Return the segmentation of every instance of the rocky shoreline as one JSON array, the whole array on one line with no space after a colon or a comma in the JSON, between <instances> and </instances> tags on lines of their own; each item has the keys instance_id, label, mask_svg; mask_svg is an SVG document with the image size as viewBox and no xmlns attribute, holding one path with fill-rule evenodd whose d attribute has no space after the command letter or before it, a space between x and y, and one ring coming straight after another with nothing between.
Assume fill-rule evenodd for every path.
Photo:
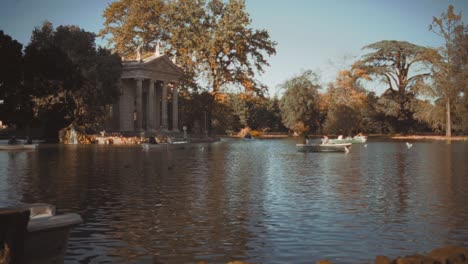
<instances>
[{"instance_id":1,"label":"rocky shoreline","mask_svg":"<svg viewBox=\"0 0 468 264\"><path fill-rule=\"evenodd\" d=\"M392 259L386 256L377 256L375 259L374 264L451 264L468 263L468 249L458 246L447 246L445 247L437 248L428 253L423 255L419 254L405 256ZM326 260L320 260L315 263L318 264L333 264L333 262Z\"/></svg>"},{"instance_id":2,"label":"rocky shoreline","mask_svg":"<svg viewBox=\"0 0 468 264\"><path fill-rule=\"evenodd\" d=\"M375 259L374 264L463 264L468 263L468 249L458 246L451 245L435 249L428 253L423 255L418 254L399 257L392 259L386 256L377 256ZM318 260L315 264L334 264L334 262L327 260ZM227 264L255 264L251 262L236 261L232 261ZM353 259L346 259L346 262L353 262ZM205 264L207 263L202 261L198 264Z\"/></svg>"}]
</instances>

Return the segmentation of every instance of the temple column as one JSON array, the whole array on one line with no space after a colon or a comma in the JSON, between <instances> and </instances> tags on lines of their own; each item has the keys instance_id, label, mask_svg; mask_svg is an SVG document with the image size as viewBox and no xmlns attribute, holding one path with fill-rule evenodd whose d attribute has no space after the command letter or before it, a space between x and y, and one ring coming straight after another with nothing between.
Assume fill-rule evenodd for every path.
<instances>
[{"instance_id":1,"label":"temple column","mask_svg":"<svg viewBox=\"0 0 468 264\"><path fill-rule=\"evenodd\" d=\"M162 93L160 84L159 86L158 84L158 89L156 89L155 94L156 92L155 101L155 127L156 129L160 129L161 125L161 93Z\"/></svg>"},{"instance_id":2,"label":"temple column","mask_svg":"<svg viewBox=\"0 0 468 264\"><path fill-rule=\"evenodd\" d=\"M125 111L124 111L126 106L125 102L126 96L125 98L125 93L122 81L121 79L118 84L119 86L119 93L120 91L119 100L119 126L118 126L120 131L124 131L126 127L125 126Z\"/></svg>"},{"instance_id":3,"label":"temple column","mask_svg":"<svg viewBox=\"0 0 468 264\"><path fill-rule=\"evenodd\" d=\"M143 109L142 102L142 85L143 79L137 77L136 82L137 80L136 95L136 130L137 132L141 132L142 130L142 117L143 117L142 113Z\"/></svg>"},{"instance_id":4,"label":"temple column","mask_svg":"<svg viewBox=\"0 0 468 264\"><path fill-rule=\"evenodd\" d=\"M134 107L132 91L129 90L128 84L128 80L124 79L119 82L120 89L119 106L119 131L134 131L133 120L133 115Z\"/></svg>"},{"instance_id":5,"label":"temple column","mask_svg":"<svg viewBox=\"0 0 468 264\"><path fill-rule=\"evenodd\" d=\"M173 95L172 114L173 112L172 119L172 130L175 132L179 132L178 125L178 83L173 83Z\"/></svg>"},{"instance_id":6,"label":"temple column","mask_svg":"<svg viewBox=\"0 0 468 264\"><path fill-rule=\"evenodd\" d=\"M154 81L150 79L149 82L148 92L147 105L147 116L146 120L147 124L147 130L150 131L154 131L155 129L154 123L155 123L154 113L155 93Z\"/></svg>"},{"instance_id":7,"label":"temple column","mask_svg":"<svg viewBox=\"0 0 468 264\"><path fill-rule=\"evenodd\" d=\"M167 92L168 82L166 81L164 81L162 87L162 128L166 130L168 129L168 121L167 104Z\"/></svg>"}]
</instances>

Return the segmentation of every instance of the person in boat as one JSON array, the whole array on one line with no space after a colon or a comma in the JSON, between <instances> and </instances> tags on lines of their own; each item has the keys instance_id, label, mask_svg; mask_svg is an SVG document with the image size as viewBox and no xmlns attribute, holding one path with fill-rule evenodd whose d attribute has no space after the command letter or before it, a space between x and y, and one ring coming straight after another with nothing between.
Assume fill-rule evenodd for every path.
<instances>
[{"instance_id":1,"label":"person in boat","mask_svg":"<svg viewBox=\"0 0 468 264\"><path fill-rule=\"evenodd\" d=\"M13 145L20 144L20 141L17 140L15 136L13 136L9 139L8 143L9 145Z\"/></svg>"},{"instance_id":2,"label":"person in boat","mask_svg":"<svg viewBox=\"0 0 468 264\"><path fill-rule=\"evenodd\" d=\"M172 144L173 142L173 140L171 136L168 136L166 141L167 141L168 144Z\"/></svg>"},{"instance_id":3,"label":"person in boat","mask_svg":"<svg viewBox=\"0 0 468 264\"><path fill-rule=\"evenodd\" d=\"M32 144L32 140L28 135L26 138L25 144Z\"/></svg>"},{"instance_id":4,"label":"person in boat","mask_svg":"<svg viewBox=\"0 0 468 264\"><path fill-rule=\"evenodd\" d=\"M324 135L322 139L322 144L327 144L328 142L328 136L326 135Z\"/></svg>"}]
</instances>

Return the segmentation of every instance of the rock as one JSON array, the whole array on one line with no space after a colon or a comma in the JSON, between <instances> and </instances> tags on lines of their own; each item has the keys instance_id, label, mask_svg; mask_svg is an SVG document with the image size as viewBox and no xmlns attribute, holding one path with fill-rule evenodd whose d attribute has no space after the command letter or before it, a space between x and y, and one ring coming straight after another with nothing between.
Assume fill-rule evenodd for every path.
<instances>
[{"instance_id":1,"label":"rock","mask_svg":"<svg viewBox=\"0 0 468 264\"><path fill-rule=\"evenodd\" d=\"M439 263L433 259L429 257L422 255L409 255L411 256L399 257L393 261L393 263L398 264L441 264L443 263Z\"/></svg>"},{"instance_id":2,"label":"rock","mask_svg":"<svg viewBox=\"0 0 468 264\"><path fill-rule=\"evenodd\" d=\"M454 246L446 246L446 247L435 249L428 254L428 256L436 260L441 263L445 264L445 263L449 264L468 263L468 249L462 248L464 247Z\"/></svg>"},{"instance_id":3,"label":"rock","mask_svg":"<svg viewBox=\"0 0 468 264\"><path fill-rule=\"evenodd\" d=\"M319 260L315 263L318 264L333 264L331 261L327 260Z\"/></svg>"},{"instance_id":4,"label":"rock","mask_svg":"<svg viewBox=\"0 0 468 264\"><path fill-rule=\"evenodd\" d=\"M389 258L385 256L377 256L374 263L377 264L391 264L392 262L393 261Z\"/></svg>"}]
</instances>

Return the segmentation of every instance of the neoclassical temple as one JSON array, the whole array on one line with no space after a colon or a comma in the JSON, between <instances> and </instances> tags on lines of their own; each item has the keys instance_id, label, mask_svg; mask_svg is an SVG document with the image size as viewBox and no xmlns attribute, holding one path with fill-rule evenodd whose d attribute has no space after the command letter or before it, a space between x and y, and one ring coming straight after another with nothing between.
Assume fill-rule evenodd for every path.
<instances>
[{"instance_id":1,"label":"neoclassical temple","mask_svg":"<svg viewBox=\"0 0 468 264\"><path fill-rule=\"evenodd\" d=\"M153 55L144 59L140 59L139 53L136 60L127 61L123 61L123 70L120 85L120 97L117 103L112 106L111 130L120 132L128 135L144 134L151 134L162 131L179 131L178 116L178 84L183 75L183 71L172 61L165 55L160 55L158 49ZM172 100L172 111L168 111L168 100L169 96ZM168 112L172 112L171 124L168 123Z\"/></svg>"}]
</instances>

